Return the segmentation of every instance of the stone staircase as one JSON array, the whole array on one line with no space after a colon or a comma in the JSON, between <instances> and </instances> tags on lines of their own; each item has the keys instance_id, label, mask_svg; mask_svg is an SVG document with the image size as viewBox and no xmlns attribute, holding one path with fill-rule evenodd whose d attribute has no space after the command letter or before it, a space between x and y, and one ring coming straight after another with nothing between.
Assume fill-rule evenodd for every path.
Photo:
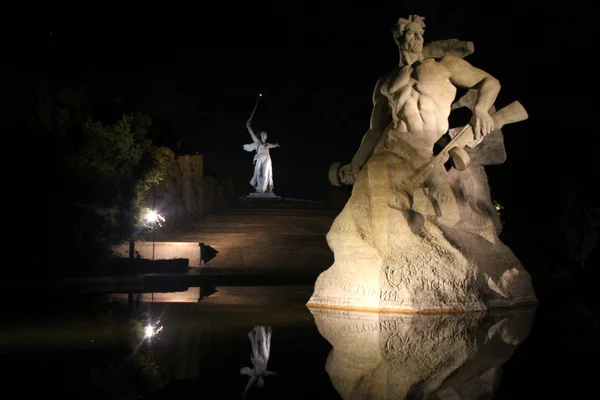
<instances>
[{"instance_id":1,"label":"stone staircase","mask_svg":"<svg viewBox=\"0 0 600 400\"><path fill-rule=\"evenodd\" d=\"M326 242L326 234L339 211L323 203L276 197L271 198L251 197L242 197L231 207L216 214L207 217L185 232L168 232L157 231L156 240L163 242L204 242L206 256L210 257L213 251L214 257L207 260L205 265L216 268L269 269L305 269L309 271L323 271L333 264L333 255Z\"/></svg>"}]
</instances>

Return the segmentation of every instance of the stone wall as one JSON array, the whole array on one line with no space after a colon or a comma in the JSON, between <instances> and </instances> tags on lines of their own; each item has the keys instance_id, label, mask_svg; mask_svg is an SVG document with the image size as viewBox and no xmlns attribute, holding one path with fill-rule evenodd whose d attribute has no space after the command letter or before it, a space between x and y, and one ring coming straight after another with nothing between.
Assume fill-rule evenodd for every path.
<instances>
[{"instance_id":1,"label":"stone wall","mask_svg":"<svg viewBox=\"0 0 600 400\"><path fill-rule=\"evenodd\" d=\"M153 259L158 260L188 259L188 267L196 267L202 265L202 248L198 242L168 242L136 241L134 244L134 258L139 258L149 260ZM129 258L129 243L123 243L113 247L114 254L120 258Z\"/></svg>"},{"instance_id":2,"label":"stone wall","mask_svg":"<svg viewBox=\"0 0 600 400\"><path fill-rule=\"evenodd\" d=\"M192 155L177 155L169 148L161 147L160 151L166 163L165 176L161 182L149 190L144 203L146 207L155 209L169 221L164 227L168 229L184 226L205 216L216 212L220 209L233 203L236 192L232 178L220 179L205 175L204 168L203 155L198 154Z\"/></svg>"}]
</instances>

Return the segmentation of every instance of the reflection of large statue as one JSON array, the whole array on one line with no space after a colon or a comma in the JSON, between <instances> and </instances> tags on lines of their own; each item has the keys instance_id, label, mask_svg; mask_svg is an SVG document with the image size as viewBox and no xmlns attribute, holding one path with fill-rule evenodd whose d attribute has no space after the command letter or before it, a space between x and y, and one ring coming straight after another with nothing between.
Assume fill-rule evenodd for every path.
<instances>
[{"instance_id":1,"label":"reflection of large statue","mask_svg":"<svg viewBox=\"0 0 600 400\"><path fill-rule=\"evenodd\" d=\"M374 91L371 125L351 163L330 171L330 180L353 185L353 194L327 234L328 244L334 253L335 263L318 278L309 306L408 311L443 310L483 310L498 306L509 306L536 301L529 275L509 248L500 241L497 213L492 205L483 166L504 162L500 126L528 118L525 110L516 102L495 113L494 102L501 86L493 76L463 60L464 48L451 52L446 48L460 42L446 41L425 58L423 50L424 20L415 15L398 20L393 34L400 51L400 64L378 81ZM470 123L462 129L448 129L451 109L466 105L474 113ZM434 146L443 146L453 143L441 153L452 158L455 167L447 169L442 157L434 158ZM470 89L468 94L453 106L458 87Z\"/></svg>"},{"instance_id":2,"label":"reflection of large statue","mask_svg":"<svg viewBox=\"0 0 600 400\"><path fill-rule=\"evenodd\" d=\"M267 133L263 131L260 134L260 140L251 128L251 122L249 119L246 125L254 143L243 145L244 150L249 152L256 151L253 161L255 166L253 176L250 183L255 189L257 193L272 193L274 188L273 179L272 162L270 156L269 149L279 147L281 146L277 143L273 144L266 142L267 138Z\"/></svg>"},{"instance_id":3,"label":"reflection of large statue","mask_svg":"<svg viewBox=\"0 0 600 400\"><path fill-rule=\"evenodd\" d=\"M334 386L343 399L369 399L376 400L399 399L491 399L500 382L503 364L511 358L514 352L529 334L535 311L531 309L519 309L501 312L434 315L408 315L311 309L319 332L333 346L324 366Z\"/></svg>"}]
</instances>

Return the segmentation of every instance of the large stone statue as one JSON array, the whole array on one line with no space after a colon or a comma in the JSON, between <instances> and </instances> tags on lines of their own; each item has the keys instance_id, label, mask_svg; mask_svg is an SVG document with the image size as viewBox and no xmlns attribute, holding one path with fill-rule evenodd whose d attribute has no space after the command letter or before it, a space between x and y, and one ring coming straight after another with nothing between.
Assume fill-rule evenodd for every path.
<instances>
[{"instance_id":1,"label":"large stone statue","mask_svg":"<svg viewBox=\"0 0 600 400\"><path fill-rule=\"evenodd\" d=\"M266 142L267 138L267 134L264 130L260 132L260 140L251 128L251 120L248 120L246 125L254 143L243 145L244 150L249 152L256 151L253 161L254 165L254 174L250 182L250 183L255 189L257 193L273 193L274 186L273 181L273 176L272 163L269 149L278 147L282 147L278 143L273 144Z\"/></svg>"},{"instance_id":2,"label":"large stone statue","mask_svg":"<svg viewBox=\"0 0 600 400\"><path fill-rule=\"evenodd\" d=\"M400 18L394 29L394 37L400 52L400 64L377 82L374 92L371 124L350 164L335 167L330 173L330 181L353 186L352 195L330 229L326 239L334 254L335 263L318 277L308 307L320 307L418 312L433 311L480 310L536 302L530 277L514 254L499 238L500 224L491 199L483 165L496 164L505 161L500 126L528 118L525 111L517 101L495 113L494 103L500 88L498 80L462 59L472 45L448 51L457 41L444 41L426 50L423 43L424 18L412 14L408 19ZM468 106L473 113L470 123L462 128L448 130L451 109ZM470 89L467 94L453 105L458 88ZM448 168L450 158L454 166Z\"/></svg>"}]
</instances>

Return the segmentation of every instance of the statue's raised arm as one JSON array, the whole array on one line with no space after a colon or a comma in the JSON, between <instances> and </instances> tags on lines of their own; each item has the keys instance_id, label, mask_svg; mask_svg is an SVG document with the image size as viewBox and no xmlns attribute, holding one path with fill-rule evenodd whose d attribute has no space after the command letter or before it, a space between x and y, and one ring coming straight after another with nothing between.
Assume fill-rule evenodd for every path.
<instances>
[{"instance_id":1,"label":"statue's raised arm","mask_svg":"<svg viewBox=\"0 0 600 400\"><path fill-rule=\"evenodd\" d=\"M251 121L250 119L246 121L246 126L252 138L253 142L258 143L256 142L260 142L260 141L254 132L251 126Z\"/></svg>"}]
</instances>

